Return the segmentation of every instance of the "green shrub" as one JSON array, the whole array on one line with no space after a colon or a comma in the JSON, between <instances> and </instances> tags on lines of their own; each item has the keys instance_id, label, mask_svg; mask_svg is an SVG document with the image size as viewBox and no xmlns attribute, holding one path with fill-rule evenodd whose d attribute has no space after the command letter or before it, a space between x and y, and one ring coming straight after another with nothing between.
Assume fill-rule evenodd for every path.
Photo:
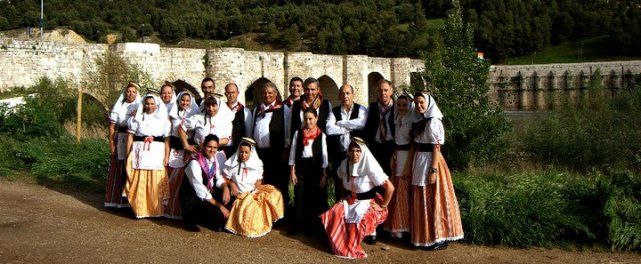
<instances>
[{"instance_id":1,"label":"green shrub","mask_svg":"<svg viewBox=\"0 0 641 264\"><path fill-rule=\"evenodd\" d=\"M611 180L613 188L611 190L612 194L605 205L605 212L609 219L609 241L613 249L635 251L641 251L641 177L629 171L622 171L614 174Z\"/></svg>"}]
</instances>

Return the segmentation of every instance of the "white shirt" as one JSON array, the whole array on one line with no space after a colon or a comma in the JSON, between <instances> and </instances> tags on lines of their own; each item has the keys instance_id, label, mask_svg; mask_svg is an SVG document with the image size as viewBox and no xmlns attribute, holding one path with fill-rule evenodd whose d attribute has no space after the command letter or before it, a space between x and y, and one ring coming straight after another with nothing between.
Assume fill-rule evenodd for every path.
<instances>
[{"instance_id":1,"label":"white shirt","mask_svg":"<svg viewBox=\"0 0 641 264\"><path fill-rule=\"evenodd\" d=\"M264 116L255 116L255 125L253 135L254 140L257 142L257 148L271 148L270 135L270 127L269 127L273 113L274 112L269 112L264 114ZM291 112L288 106L283 105L284 111L284 137L285 147L289 146L290 144L289 138L290 134ZM271 105L263 105L265 109L275 105L274 101ZM260 106L259 105L253 113L257 114Z\"/></svg>"},{"instance_id":2,"label":"white shirt","mask_svg":"<svg viewBox=\"0 0 641 264\"><path fill-rule=\"evenodd\" d=\"M243 107L244 114L245 118L244 122L245 128L245 133L243 136L247 137L251 137L252 130L253 126L253 116L251 112L251 110L246 107ZM234 116L237 112L237 108L235 111L235 107L240 103L237 102L231 107L230 108L234 114ZM228 145L233 145L233 144L230 139L230 144Z\"/></svg>"},{"instance_id":3,"label":"white shirt","mask_svg":"<svg viewBox=\"0 0 641 264\"><path fill-rule=\"evenodd\" d=\"M328 135L340 135L341 151L347 151L348 147L351 142L351 137L349 133L356 130L362 130L366 124L367 118L367 110L364 106L360 106L358 110L358 115L356 119L350 120L351 115L354 110L354 105L353 103L348 112L346 112L342 105L340 106L341 112L341 121L336 121L333 111L330 111L327 121L326 131Z\"/></svg>"},{"instance_id":4,"label":"white shirt","mask_svg":"<svg viewBox=\"0 0 641 264\"><path fill-rule=\"evenodd\" d=\"M109 119L110 123L114 123L118 127L125 127L129 124L127 122L130 117L134 115L137 109L138 105L135 101L131 103L125 102L122 103L122 107L119 107L117 112L110 112Z\"/></svg>"},{"instance_id":5,"label":"white shirt","mask_svg":"<svg viewBox=\"0 0 641 264\"><path fill-rule=\"evenodd\" d=\"M195 131L194 139L195 143L199 145L203 142L205 137L211 134L216 135L220 139L230 139L233 127L230 119L218 114L212 117L210 116L205 117L205 114L201 113L189 117L187 121L183 125L183 129L186 131L191 130Z\"/></svg>"},{"instance_id":6,"label":"white shirt","mask_svg":"<svg viewBox=\"0 0 641 264\"><path fill-rule=\"evenodd\" d=\"M203 175L202 170L197 160L192 160L185 168L185 172L196 194L196 196L202 200L207 200L212 199L212 195L208 190L206 185L203 184ZM225 156L223 152L217 152L211 160L207 159L206 161L208 169L212 169L214 162L218 162L217 163L215 178L216 187L220 189L225 181L222 175L222 168L224 164L225 160Z\"/></svg>"},{"instance_id":7,"label":"white shirt","mask_svg":"<svg viewBox=\"0 0 641 264\"><path fill-rule=\"evenodd\" d=\"M295 131L294 136L292 140L290 152L289 157L289 165L295 165L297 144L298 144L298 132L300 131ZM321 132L322 148L322 168L328 168L328 159L327 144L326 135ZM313 144L318 137L316 139L309 141L309 143L303 147L302 158L313 158L313 150L312 148Z\"/></svg>"},{"instance_id":8,"label":"white shirt","mask_svg":"<svg viewBox=\"0 0 641 264\"><path fill-rule=\"evenodd\" d=\"M386 124L386 131L387 131L385 139L387 141L392 141L393 139L393 134L390 126L394 125L393 124L389 122L389 117L393 112L395 112L390 110L385 116L379 120L379 122L383 122L388 119L388 122ZM380 123L376 124L376 131L375 141L379 143L383 143L380 140L380 128L379 130ZM377 102L377 106L373 109L369 109L369 111L376 111L376 114L380 116L380 114L379 110L381 107L380 102ZM393 106L394 102L390 100L389 109ZM385 119L384 121L383 118Z\"/></svg>"},{"instance_id":9,"label":"white shirt","mask_svg":"<svg viewBox=\"0 0 641 264\"><path fill-rule=\"evenodd\" d=\"M395 134L394 140L397 145L405 145L411 143L411 137L410 133L411 131L411 127L413 123L413 118L411 113L407 113L402 116L400 115L396 117L394 121L395 130L394 136Z\"/></svg>"},{"instance_id":10,"label":"white shirt","mask_svg":"<svg viewBox=\"0 0 641 264\"><path fill-rule=\"evenodd\" d=\"M262 168L253 168L247 167L245 163L240 163L240 173L238 167L228 168L224 169L224 176L229 179L233 181L238 187L238 188L241 193L246 192L251 192L255 190L255 186L256 182L263 179L263 172ZM252 155L256 155L254 152Z\"/></svg>"}]
</instances>

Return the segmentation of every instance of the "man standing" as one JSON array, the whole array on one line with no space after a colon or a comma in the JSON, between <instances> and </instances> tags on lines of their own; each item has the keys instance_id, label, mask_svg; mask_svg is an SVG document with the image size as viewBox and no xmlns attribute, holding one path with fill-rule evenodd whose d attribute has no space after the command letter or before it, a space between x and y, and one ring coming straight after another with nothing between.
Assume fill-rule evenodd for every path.
<instances>
[{"instance_id":1,"label":"man standing","mask_svg":"<svg viewBox=\"0 0 641 264\"><path fill-rule=\"evenodd\" d=\"M278 91L274 83L270 82L266 82L263 86L263 103L256 107L254 111L253 137L257 144L256 145L259 158L263 161L264 177L263 183L275 186L281 192L286 206L289 202L288 187L289 182L289 178L286 153L285 149L289 144L290 140L289 129L289 108L282 104Z\"/></svg>"},{"instance_id":2,"label":"man standing","mask_svg":"<svg viewBox=\"0 0 641 264\"><path fill-rule=\"evenodd\" d=\"M234 115L231 141L224 150L227 157L230 157L235 152L240 141L243 137L251 137L253 123L253 119L251 111L238 101L239 90L237 85L234 83L230 83L225 86L225 95L227 99L227 105Z\"/></svg>"},{"instance_id":3,"label":"man standing","mask_svg":"<svg viewBox=\"0 0 641 264\"><path fill-rule=\"evenodd\" d=\"M290 95L289 96L284 102L285 105L291 108L294 102L299 100L303 92L303 80L299 77L294 77L290 80L289 85L289 91Z\"/></svg>"},{"instance_id":4,"label":"man standing","mask_svg":"<svg viewBox=\"0 0 641 264\"><path fill-rule=\"evenodd\" d=\"M201 85L201 90L203 94L202 98L196 100L196 104L200 105L204 98L215 95L214 94L215 88L215 84L214 80L210 77L207 77L202 80Z\"/></svg>"},{"instance_id":5,"label":"man standing","mask_svg":"<svg viewBox=\"0 0 641 264\"><path fill-rule=\"evenodd\" d=\"M392 97L393 89L390 81L383 79L377 83L378 94L378 98L376 102L371 103L368 109L367 121L364 130L364 134L374 157L376 158L386 174L391 175L390 161L395 147L394 138L394 118L393 113L394 103Z\"/></svg>"},{"instance_id":6,"label":"man standing","mask_svg":"<svg viewBox=\"0 0 641 264\"><path fill-rule=\"evenodd\" d=\"M365 126L367 115L367 109L363 106L354 102L354 90L351 85L345 84L339 90L340 105L333 108L328 117L326 134L328 135L327 142L331 166L331 171L334 178L335 192L335 201L339 201L344 193L342 183L338 178L337 170L341 163L347 156L347 150L351 142L351 137L361 137L362 130Z\"/></svg>"},{"instance_id":7,"label":"man standing","mask_svg":"<svg viewBox=\"0 0 641 264\"><path fill-rule=\"evenodd\" d=\"M302 127L303 113L309 108L316 110L318 117L318 121L317 125L324 133L326 130L326 123L331 107L331 105L328 100L324 99L320 90L319 83L317 79L310 77L305 80L303 84L304 90L304 95L301 96L300 100L294 102L292 106L291 115L291 128L290 135L291 135Z\"/></svg>"}]
</instances>

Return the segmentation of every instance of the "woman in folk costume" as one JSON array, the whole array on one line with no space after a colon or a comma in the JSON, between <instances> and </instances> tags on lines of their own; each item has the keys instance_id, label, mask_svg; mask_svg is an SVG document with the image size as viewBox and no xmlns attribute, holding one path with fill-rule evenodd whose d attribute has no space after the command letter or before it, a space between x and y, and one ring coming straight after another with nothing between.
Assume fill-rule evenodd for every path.
<instances>
[{"instance_id":1,"label":"woman in folk costume","mask_svg":"<svg viewBox=\"0 0 641 264\"><path fill-rule=\"evenodd\" d=\"M294 133L289 156L290 176L290 180L294 186L295 197L294 206L295 210L291 233L294 234L298 232L302 229L306 235L312 235L322 231L322 226L318 216L328 209L326 183L328 162L327 141L326 136L317 125L318 115L314 109L309 109L304 112L303 118L304 128L300 129Z\"/></svg>"},{"instance_id":2,"label":"woman in folk costume","mask_svg":"<svg viewBox=\"0 0 641 264\"><path fill-rule=\"evenodd\" d=\"M185 166L189 160L189 153L185 154L185 150L178 133L178 130L189 117L198 112L198 107L193 96L188 91L183 91L177 95L176 102L172 103L169 112L169 116L171 124L170 141L170 150L168 158L167 172L169 183L169 200L166 209L167 216L171 218L181 218L181 210L179 196L180 187L183 180ZM187 142L192 145L194 144L193 137L193 133L187 133Z\"/></svg>"},{"instance_id":3,"label":"woman in folk costume","mask_svg":"<svg viewBox=\"0 0 641 264\"><path fill-rule=\"evenodd\" d=\"M215 231L221 231L230 213L224 205L229 202L230 194L225 180L222 175L222 168L225 162L225 154L218 150L218 138L214 135L209 135L204 138L202 149L197 153L192 158L185 169L185 174L186 180L182 181L180 188L180 198L183 218L186 230L194 232L200 230L196 225L201 225Z\"/></svg>"},{"instance_id":4,"label":"woman in folk costume","mask_svg":"<svg viewBox=\"0 0 641 264\"><path fill-rule=\"evenodd\" d=\"M104 203L105 207L114 207L118 208L125 207L129 207L128 203L126 198L122 196L124 186L127 178L125 168L127 133L127 122L129 118L135 114L136 108L140 98L139 93L140 87L134 83L129 83L125 88L114 105L109 116L109 141L111 160L107 179L105 201Z\"/></svg>"},{"instance_id":5,"label":"woman in folk costume","mask_svg":"<svg viewBox=\"0 0 641 264\"><path fill-rule=\"evenodd\" d=\"M395 131L394 129L395 150L391 162L392 174L391 181L395 188L395 192L391 200L389 208L389 214L387 219L382 228L394 237L401 238L403 233L410 231L410 210L409 206L410 198L410 192L409 183L411 179L410 173L411 171L411 159L407 159L410 154L411 129L415 116L412 96L405 92L397 98L394 110L394 121Z\"/></svg>"},{"instance_id":6,"label":"woman in folk costume","mask_svg":"<svg viewBox=\"0 0 641 264\"><path fill-rule=\"evenodd\" d=\"M249 138L243 138L236 153L229 159L225 163L223 174L226 178L232 195L235 199L225 228L232 233L247 237L261 237L271 231L272 224L284 216L284 205L281 193L273 185L262 184L263 174L263 164L256 153L255 146L256 142Z\"/></svg>"},{"instance_id":7,"label":"woman in folk costume","mask_svg":"<svg viewBox=\"0 0 641 264\"><path fill-rule=\"evenodd\" d=\"M124 192L137 218L165 216L163 203L166 203L169 194L167 178L165 168L167 161L166 157L169 151L169 140L170 124L164 104L159 97L152 95L146 95L139 105L135 116L129 120L129 132L127 143L128 156L126 165L127 181Z\"/></svg>"},{"instance_id":8,"label":"woman in folk costume","mask_svg":"<svg viewBox=\"0 0 641 264\"><path fill-rule=\"evenodd\" d=\"M219 139L220 146L219 149L227 145L230 141L233 127L232 123L234 116L227 106L218 98L210 95L209 97L205 98L198 114L195 114L188 118L179 129L179 134L183 143L187 144L187 132L193 130L194 132L194 140L197 146L201 145L205 137L211 134L216 135ZM195 146L186 144L185 149L191 152L196 152Z\"/></svg>"},{"instance_id":9,"label":"woman in folk costume","mask_svg":"<svg viewBox=\"0 0 641 264\"><path fill-rule=\"evenodd\" d=\"M366 145L363 139L354 136L348 150L348 156L341 164L338 170L338 174L346 190L352 192L349 197L338 202L329 210L321 215L321 219L328 237L333 253L340 257L355 259L362 259L367 257L361 245L366 236L375 235L377 226L384 222L388 214L387 207L394 191L394 187ZM374 188L380 185L384 191L384 195L377 194Z\"/></svg>"},{"instance_id":10,"label":"woman in folk costume","mask_svg":"<svg viewBox=\"0 0 641 264\"><path fill-rule=\"evenodd\" d=\"M418 122L413 125L413 136L415 144L415 152L412 164L412 177L411 226L411 241L414 246L432 249L442 249L447 247L447 242L462 239L464 235L461 220L458 202L455 194L450 172L440 150L445 140L444 128L442 122L443 115L432 97L426 93L415 93L415 111L419 116Z\"/></svg>"},{"instance_id":11,"label":"woman in folk costume","mask_svg":"<svg viewBox=\"0 0 641 264\"><path fill-rule=\"evenodd\" d=\"M176 99L175 86L171 83L166 81L161 87L160 92L160 98L163 102L165 105L167 110L170 111L176 101Z\"/></svg>"}]
</instances>

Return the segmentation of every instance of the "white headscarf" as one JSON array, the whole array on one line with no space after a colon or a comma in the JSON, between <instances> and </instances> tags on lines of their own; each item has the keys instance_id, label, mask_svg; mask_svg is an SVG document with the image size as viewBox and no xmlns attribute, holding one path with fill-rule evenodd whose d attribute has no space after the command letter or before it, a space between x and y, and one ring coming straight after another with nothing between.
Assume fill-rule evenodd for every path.
<instances>
[{"instance_id":1,"label":"white headscarf","mask_svg":"<svg viewBox=\"0 0 641 264\"><path fill-rule=\"evenodd\" d=\"M217 104L219 107L219 111L215 114L220 116L231 121L235 118L235 115L227 105L226 103L222 102L221 97L222 96L210 96L212 97L216 100ZM199 112L203 113L206 111L205 108L205 103L204 103L207 98L203 98L203 102L202 100L200 107L199 105Z\"/></svg>"},{"instance_id":2,"label":"white headscarf","mask_svg":"<svg viewBox=\"0 0 641 264\"><path fill-rule=\"evenodd\" d=\"M430 95L426 93L422 92L421 93L425 99L426 99L428 104L426 112L423 115L424 118L433 118L442 119L443 115L441 111L437 105L435 99Z\"/></svg>"},{"instance_id":3,"label":"white headscarf","mask_svg":"<svg viewBox=\"0 0 641 264\"><path fill-rule=\"evenodd\" d=\"M255 172L262 176L263 172L263 164L258 155L255 146L256 142L251 139L247 138L243 138L237 148L236 152L225 162L223 171L227 175L231 175L234 173L238 173L238 169L239 171L244 163L244 168L255 170ZM249 143L251 149L250 152L249 159L244 162L239 162L239 150L243 142Z\"/></svg>"},{"instance_id":4,"label":"white headscarf","mask_svg":"<svg viewBox=\"0 0 641 264\"><path fill-rule=\"evenodd\" d=\"M349 157L344 160L338 170L347 171L348 177L360 177L370 175L376 175L385 174L382 168L367 146L363 143L362 139L353 138L351 143L357 143L361 150L361 156L358 162L350 165Z\"/></svg>"},{"instance_id":5,"label":"white headscarf","mask_svg":"<svg viewBox=\"0 0 641 264\"><path fill-rule=\"evenodd\" d=\"M408 103L408 110L404 117L402 118L411 120L410 121L410 122L415 119L414 118L415 106L413 100L413 96L409 94L405 91L402 91L404 92L396 97L398 98L394 101L396 105L398 101L399 97L404 95L407 99ZM394 124L399 124L401 120L399 119L401 118L397 118L399 113L398 110L398 106L397 108L395 105L393 115L394 113Z\"/></svg>"},{"instance_id":6,"label":"white headscarf","mask_svg":"<svg viewBox=\"0 0 641 264\"><path fill-rule=\"evenodd\" d=\"M179 109L180 103L182 96L186 94L190 95L190 97L191 101L189 107L187 109L183 109L184 113L184 117L188 117L191 115L198 113L199 108L197 104L193 95L187 91L183 91L178 94L175 98L170 107L168 105L169 111L169 116L173 119L180 119L179 114Z\"/></svg>"},{"instance_id":7,"label":"white headscarf","mask_svg":"<svg viewBox=\"0 0 641 264\"><path fill-rule=\"evenodd\" d=\"M165 104L163 102L157 95L153 94L146 94L140 101L136 113L133 119L138 122L143 122L145 117L151 117L160 120L168 120L168 116ZM156 101L157 108L155 112L149 115L144 112L144 102L146 97L151 97Z\"/></svg>"},{"instance_id":8,"label":"white headscarf","mask_svg":"<svg viewBox=\"0 0 641 264\"><path fill-rule=\"evenodd\" d=\"M113 107L112 108L111 113L115 113L117 114L124 110L126 107L125 102L126 104L125 95L126 91L129 86L131 86L135 87L137 91L136 96L136 97L132 103L136 103L140 101L140 87L135 83L131 82L127 84L127 85L121 92Z\"/></svg>"}]
</instances>

